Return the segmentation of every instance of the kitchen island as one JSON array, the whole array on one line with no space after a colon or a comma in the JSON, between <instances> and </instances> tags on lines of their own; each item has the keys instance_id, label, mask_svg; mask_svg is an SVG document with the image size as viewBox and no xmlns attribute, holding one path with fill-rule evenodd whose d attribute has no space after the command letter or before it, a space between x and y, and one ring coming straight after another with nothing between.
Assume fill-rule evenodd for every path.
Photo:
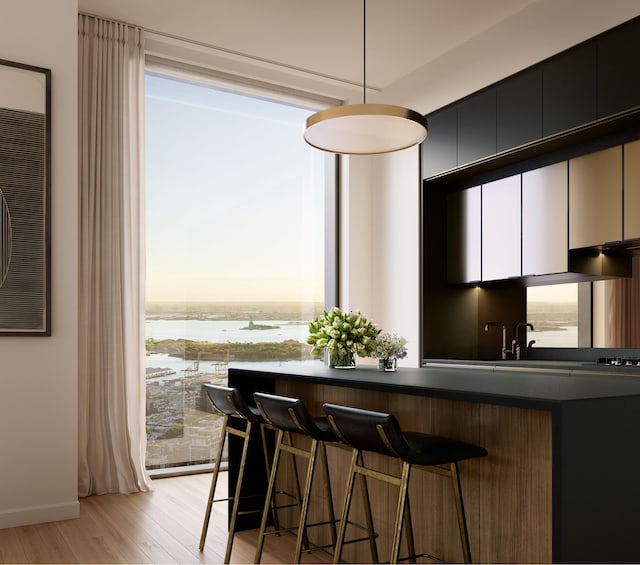
<instances>
[{"instance_id":1,"label":"kitchen island","mask_svg":"<svg viewBox=\"0 0 640 565\"><path fill-rule=\"evenodd\" d=\"M314 415L321 415L324 401L395 413L404 429L435 433L482 445L490 452L486 458L461 462L460 469L473 557L475 562L640 562L640 541L637 531L637 510L640 506L640 377L575 373L569 371L492 369L483 367L439 366L383 372L371 367L343 370L299 365L274 368L229 369L229 382L249 398L257 390L301 397ZM411 496L417 548L450 562L462 560L451 496L441 478L417 471L412 475ZM336 508L341 507L348 457L336 448L329 454ZM374 491L374 520L380 532L381 552L385 552L384 534L392 518L384 488ZM366 544L354 544L346 558L353 561L369 559ZM233 471L235 457L232 449L229 468ZM395 463L379 458L381 467Z\"/></svg>"}]
</instances>

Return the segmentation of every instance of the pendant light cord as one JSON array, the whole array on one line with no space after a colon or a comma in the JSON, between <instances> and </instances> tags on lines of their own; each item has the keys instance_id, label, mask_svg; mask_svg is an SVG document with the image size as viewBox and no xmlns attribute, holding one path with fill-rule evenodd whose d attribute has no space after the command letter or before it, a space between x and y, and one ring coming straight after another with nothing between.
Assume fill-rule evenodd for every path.
<instances>
[{"instance_id":1,"label":"pendant light cord","mask_svg":"<svg viewBox=\"0 0 640 565\"><path fill-rule=\"evenodd\" d=\"M363 0L363 104L366 104L366 0Z\"/></svg>"}]
</instances>

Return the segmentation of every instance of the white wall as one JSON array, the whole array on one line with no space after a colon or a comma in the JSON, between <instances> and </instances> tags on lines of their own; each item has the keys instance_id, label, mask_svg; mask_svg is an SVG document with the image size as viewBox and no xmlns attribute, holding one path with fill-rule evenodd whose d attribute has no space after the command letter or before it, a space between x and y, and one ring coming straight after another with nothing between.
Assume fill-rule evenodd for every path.
<instances>
[{"instance_id":1,"label":"white wall","mask_svg":"<svg viewBox=\"0 0 640 565\"><path fill-rule=\"evenodd\" d=\"M0 527L77 517L79 513L77 494L77 169L77 82L77 0L2 0L0 23L0 58L52 69L52 337L0 337Z\"/></svg>"},{"instance_id":2,"label":"white wall","mask_svg":"<svg viewBox=\"0 0 640 565\"><path fill-rule=\"evenodd\" d=\"M373 156L355 156L343 159L340 200L340 306L346 309L360 309L365 316L372 319L382 331L399 334L407 339L408 356L399 365L420 366L420 190L417 147L393 154ZM374 363L369 360L358 360L359 364Z\"/></svg>"}]
</instances>

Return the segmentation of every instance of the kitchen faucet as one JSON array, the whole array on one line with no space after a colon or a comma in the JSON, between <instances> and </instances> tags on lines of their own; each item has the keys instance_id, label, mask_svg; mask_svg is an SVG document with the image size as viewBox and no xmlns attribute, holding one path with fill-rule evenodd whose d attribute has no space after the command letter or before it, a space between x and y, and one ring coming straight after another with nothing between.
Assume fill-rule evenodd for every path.
<instances>
[{"instance_id":1,"label":"kitchen faucet","mask_svg":"<svg viewBox=\"0 0 640 565\"><path fill-rule=\"evenodd\" d=\"M485 322L484 331L487 332L489 331L489 327L494 326L502 328L502 338L501 359L505 361L507 357L506 338L506 328L504 323L502 322L491 321L486 323Z\"/></svg>"},{"instance_id":2,"label":"kitchen faucet","mask_svg":"<svg viewBox=\"0 0 640 565\"><path fill-rule=\"evenodd\" d=\"M514 329L511 352L515 356L516 360L520 360L521 356L521 348L520 344L518 340L518 333L521 327L528 327L532 331L534 331L534 327L531 323L519 322L515 324ZM533 340L526 346L529 348L533 345L534 341Z\"/></svg>"}]
</instances>

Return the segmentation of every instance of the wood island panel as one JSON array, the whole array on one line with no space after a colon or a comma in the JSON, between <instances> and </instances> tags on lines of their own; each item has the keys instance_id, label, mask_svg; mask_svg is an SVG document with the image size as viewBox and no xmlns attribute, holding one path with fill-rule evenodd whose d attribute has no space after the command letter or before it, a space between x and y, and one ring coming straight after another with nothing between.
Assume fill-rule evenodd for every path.
<instances>
[{"instance_id":1,"label":"wood island panel","mask_svg":"<svg viewBox=\"0 0 640 565\"><path fill-rule=\"evenodd\" d=\"M488 457L460 462L460 470L472 555L475 562L496 563L551 563L551 413L543 411L399 394L289 381L276 381L276 393L301 398L314 415L322 415L322 403L329 402L389 412L396 415L403 429L438 434L484 446L489 452ZM450 562L462 562L462 555L450 483L445 477L415 469L411 476L410 496L417 550ZM395 508L396 488L376 481L368 481L381 560L387 559ZM349 452L329 447L330 470L336 514L341 512L349 462ZM310 522L327 519L326 508L321 488L321 475L317 474L314 486L310 514ZM371 562L368 545L364 542L345 547L344 558L350 562ZM371 454L366 461L383 470L399 468L393 459ZM359 491L356 487L350 519L364 525ZM314 528L311 534L314 543L329 543L327 528ZM290 483L290 475L282 474L282 486ZM304 466L300 465L300 476L304 478ZM353 528L352 535L362 535Z\"/></svg>"}]
</instances>

